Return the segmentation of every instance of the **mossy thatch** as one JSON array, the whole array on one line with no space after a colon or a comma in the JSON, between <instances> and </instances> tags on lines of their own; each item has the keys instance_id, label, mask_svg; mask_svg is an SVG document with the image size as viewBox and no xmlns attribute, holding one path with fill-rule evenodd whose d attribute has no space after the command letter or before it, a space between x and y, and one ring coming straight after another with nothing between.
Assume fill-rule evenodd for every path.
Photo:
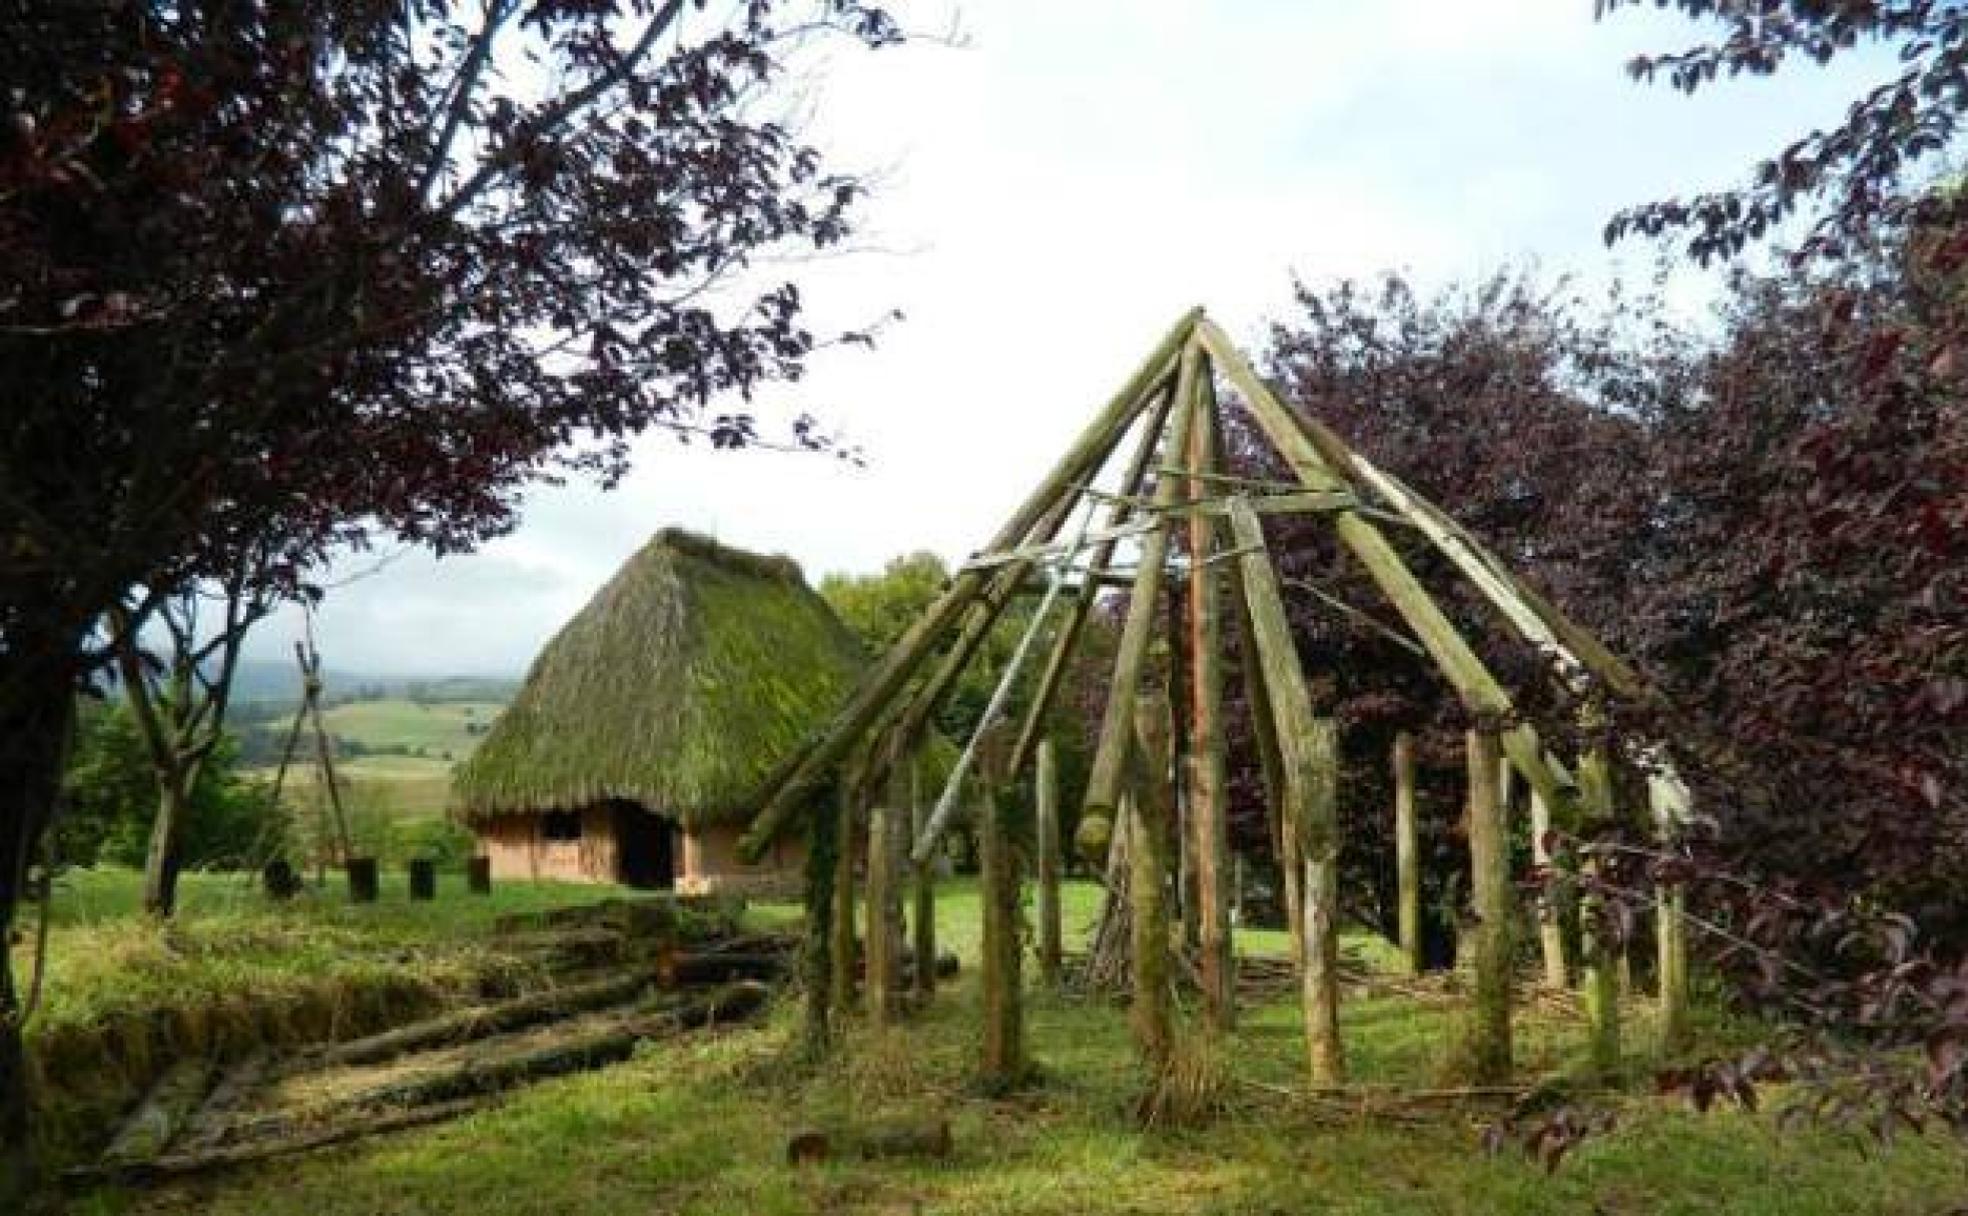
<instances>
[{"instance_id":1,"label":"mossy thatch","mask_svg":"<svg viewBox=\"0 0 1968 1216\"><path fill-rule=\"evenodd\" d=\"M791 559L750 554L679 529L664 529L630 560L540 653L521 690L453 780L453 809L467 821L501 813L573 809L611 798L627 799L688 826L745 819L768 772L844 704L867 660L857 639L813 590Z\"/></svg>"}]
</instances>

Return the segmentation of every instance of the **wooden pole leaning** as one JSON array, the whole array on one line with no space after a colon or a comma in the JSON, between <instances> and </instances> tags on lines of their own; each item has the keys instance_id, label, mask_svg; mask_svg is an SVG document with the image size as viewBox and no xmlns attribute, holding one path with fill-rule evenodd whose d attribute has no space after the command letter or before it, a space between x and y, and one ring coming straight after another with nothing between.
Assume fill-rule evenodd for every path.
<instances>
[{"instance_id":1,"label":"wooden pole leaning","mask_svg":"<svg viewBox=\"0 0 1968 1216\"><path fill-rule=\"evenodd\" d=\"M1376 526L1356 509L1333 511L1334 532L1398 612L1473 716L1506 719L1512 712L1512 700ZM1326 492L1349 490L1351 481L1321 452L1313 437L1318 431L1279 401L1220 328L1205 318L1197 326L1198 338L1218 366L1244 396L1254 420L1308 490ZM1522 724L1502 736L1504 750L1527 781L1554 805L1570 805L1573 793L1546 763L1535 732Z\"/></svg>"},{"instance_id":2,"label":"wooden pole leaning","mask_svg":"<svg viewBox=\"0 0 1968 1216\"><path fill-rule=\"evenodd\" d=\"M1196 512L1187 521L1190 561L1188 588L1189 735L1192 781L1189 792L1188 845L1196 895L1203 1005L1208 1023L1219 1032L1233 1029L1235 1019L1235 978L1231 935L1227 822L1229 798L1223 696L1221 564L1210 560L1223 549L1221 522L1209 513ZM1219 439L1214 394L1208 362L1203 359L1194 378L1188 466L1193 476L1188 490L1194 500L1213 493L1206 478L1217 471Z\"/></svg>"},{"instance_id":3,"label":"wooden pole leaning","mask_svg":"<svg viewBox=\"0 0 1968 1216\"><path fill-rule=\"evenodd\" d=\"M1302 867L1302 919L1293 929L1301 938L1308 1057L1313 1085L1340 1084L1345 1070L1337 1016L1337 826L1329 773L1336 755L1329 722L1322 728L1315 716L1308 682L1295 650L1275 568L1270 561L1258 517L1246 501L1233 498L1228 518L1241 572L1245 605L1270 700L1268 708L1281 749L1286 829L1294 835ZM1304 940L1308 928L1318 936Z\"/></svg>"},{"instance_id":4,"label":"wooden pole leaning","mask_svg":"<svg viewBox=\"0 0 1968 1216\"><path fill-rule=\"evenodd\" d=\"M760 809L739 844L741 858L755 863L801 805L803 797L837 764L906 683L920 663L985 586L983 570L963 570L863 680L847 704L782 781L764 794ZM1198 309L1185 314L1103 410L1084 429L1072 447L1006 521L988 547L1000 549L1017 544L1059 499L1100 465L1124 431L1142 411L1152 391L1188 341L1202 312Z\"/></svg>"},{"instance_id":5,"label":"wooden pole leaning","mask_svg":"<svg viewBox=\"0 0 1968 1216\"><path fill-rule=\"evenodd\" d=\"M1081 586L1065 620L1056 633L1038 684L1035 688L1010 759L1013 773L1023 772L1029 762L1078 641L1101 589L1097 578L1088 578ZM1130 500L1138 494L1160 445L1173 399L1172 381L1167 392L1158 393L1156 402L1147 411L1146 424L1120 482L1119 497L1107 512L1103 530L1111 530L1127 523L1137 511ZM1109 539L1097 543L1090 551L1088 567L1091 572L1103 571L1111 561L1119 541Z\"/></svg>"},{"instance_id":6,"label":"wooden pole leaning","mask_svg":"<svg viewBox=\"0 0 1968 1216\"><path fill-rule=\"evenodd\" d=\"M1172 520L1165 514L1157 527L1141 536L1139 563L1120 640L1101 727L1088 779L1076 841L1077 850L1091 861L1104 856L1111 838L1114 813L1125 778L1125 769L1134 729L1134 702L1159 617L1159 600L1165 579L1165 565ZM1179 457L1186 449L1194 411L1182 405L1191 399L1202 356L1200 349L1190 343L1182 352L1166 446L1167 453ZM1159 508L1175 503L1182 489L1175 478L1164 476L1158 479L1153 502Z\"/></svg>"}]
</instances>

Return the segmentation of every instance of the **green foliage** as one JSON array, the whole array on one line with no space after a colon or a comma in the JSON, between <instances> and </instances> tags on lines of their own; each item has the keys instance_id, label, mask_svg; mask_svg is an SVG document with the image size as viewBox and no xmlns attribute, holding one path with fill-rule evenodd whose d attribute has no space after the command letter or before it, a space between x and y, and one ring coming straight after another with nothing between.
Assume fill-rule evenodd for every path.
<instances>
[{"instance_id":1,"label":"green foliage","mask_svg":"<svg viewBox=\"0 0 1968 1216\"><path fill-rule=\"evenodd\" d=\"M85 701L79 711L74 749L66 780L67 802L57 836L58 864L86 866L103 864L142 866L159 797L155 776L132 712L126 704ZM264 783L244 777L237 768L237 742L228 736L205 762L191 794L182 836L180 865L187 869L254 865L278 850L285 841L285 821Z\"/></svg>"}]
</instances>

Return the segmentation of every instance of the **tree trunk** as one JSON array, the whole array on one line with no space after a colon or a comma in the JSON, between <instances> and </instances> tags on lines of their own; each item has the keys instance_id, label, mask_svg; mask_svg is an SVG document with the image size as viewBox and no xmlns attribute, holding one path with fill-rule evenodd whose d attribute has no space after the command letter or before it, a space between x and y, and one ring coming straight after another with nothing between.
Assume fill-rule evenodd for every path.
<instances>
[{"instance_id":1,"label":"tree trunk","mask_svg":"<svg viewBox=\"0 0 1968 1216\"><path fill-rule=\"evenodd\" d=\"M146 857L143 897L144 912L153 918L168 919L175 912L180 856L180 846L190 793L189 784L196 776L181 770L168 773L158 772L159 800Z\"/></svg>"},{"instance_id":2,"label":"tree trunk","mask_svg":"<svg viewBox=\"0 0 1968 1216\"><path fill-rule=\"evenodd\" d=\"M61 784L63 759L72 730L77 676L74 657L80 646L82 627L62 628L28 611L9 618L5 649L0 649L0 1210L19 1210L34 1180L28 1071L23 1036L26 998L13 971L11 944L31 865L39 859Z\"/></svg>"},{"instance_id":3,"label":"tree trunk","mask_svg":"<svg viewBox=\"0 0 1968 1216\"><path fill-rule=\"evenodd\" d=\"M1418 834L1415 799L1415 748L1412 734L1404 730L1397 734L1393 747L1392 759L1395 793L1395 834L1398 918L1398 945L1410 973L1420 974L1424 964L1421 940L1421 901Z\"/></svg>"},{"instance_id":4,"label":"tree trunk","mask_svg":"<svg viewBox=\"0 0 1968 1216\"><path fill-rule=\"evenodd\" d=\"M1055 747L1048 738L1037 745L1035 777L1038 943L1038 959L1042 980L1047 988L1056 990L1060 986L1062 951L1062 918L1060 902L1060 841L1058 815L1058 782Z\"/></svg>"},{"instance_id":5,"label":"tree trunk","mask_svg":"<svg viewBox=\"0 0 1968 1216\"><path fill-rule=\"evenodd\" d=\"M1512 1073L1511 1013L1512 943L1513 914L1510 879L1507 819L1499 788L1499 742L1493 731L1471 730L1467 737L1467 770L1472 899L1476 920L1474 935L1475 992L1470 1034L1472 1081L1479 1085L1504 1084Z\"/></svg>"}]
</instances>

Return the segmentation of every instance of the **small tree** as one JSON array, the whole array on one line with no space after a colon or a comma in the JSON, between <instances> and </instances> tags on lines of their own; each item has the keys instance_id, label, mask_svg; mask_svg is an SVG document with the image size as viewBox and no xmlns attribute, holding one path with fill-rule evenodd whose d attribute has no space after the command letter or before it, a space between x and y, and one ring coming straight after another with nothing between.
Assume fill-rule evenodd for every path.
<instances>
[{"instance_id":1,"label":"small tree","mask_svg":"<svg viewBox=\"0 0 1968 1216\"><path fill-rule=\"evenodd\" d=\"M747 413L710 413L711 398L797 373L814 346L796 286L759 275L763 258L833 245L845 235L860 183L832 173L764 108L794 49L823 29L878 46L899 36L885 13L857 0L751 0L714 19L680 0L620 5L577 0L208 6L28 0L0 17L0 398L9 402L0 467L0 940L10 933L23 873L52 814L76 688L99 673L91 637L136 586L167 596L262 552L274 588L291 595L332 546L388 535L451 553L511 527L521 487L562 470L617 479L634 435L657 426L728 448L758 438ZM25 1186L28 1133L20 1018L9 962L0 951L0 1197ZM115 632L141 637L147 600ZM799 422L792 442L819 444L813 424Z\"/></svg>"}]
</instances>

